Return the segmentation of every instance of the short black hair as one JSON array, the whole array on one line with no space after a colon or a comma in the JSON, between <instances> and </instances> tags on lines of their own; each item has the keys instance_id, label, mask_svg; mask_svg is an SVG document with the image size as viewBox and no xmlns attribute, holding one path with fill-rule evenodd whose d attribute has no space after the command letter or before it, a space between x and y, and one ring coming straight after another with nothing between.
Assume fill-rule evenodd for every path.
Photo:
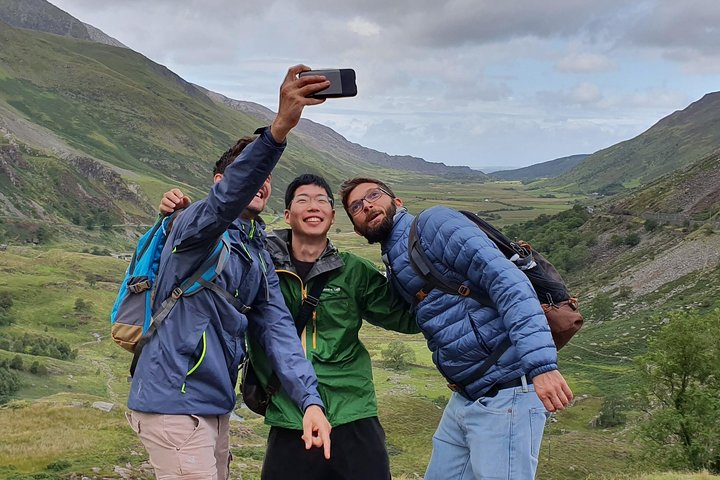
<instances>
[{"instance_id":1,"label":"short black hair","mask_svg":"<svg viewBox=\"0 0 720 480\"><path fill-rule=\"evenodd\" d=\"M215 164L213 171L213 176L217 174L224 174L225 169L233 162L246 146L254 141L255 137L246 136L239 139L234 146L225 151L220 158Z\"/></svg>"},{"instance_id":2,"label":"short black hair","mask_svg":"<svg viewBox=\"0 0 720 480\"><path fill-rule=\"evenodd\" d=\"M285 208L289 209L291 203L294 197L296 190L302 186L307 185L315 185L324 189L329 197L331 203L334 207L334 197L331 188L324 177L310 173L300 175L293 180L288 186L285 192Z\"/></svg>"}]
</instances>

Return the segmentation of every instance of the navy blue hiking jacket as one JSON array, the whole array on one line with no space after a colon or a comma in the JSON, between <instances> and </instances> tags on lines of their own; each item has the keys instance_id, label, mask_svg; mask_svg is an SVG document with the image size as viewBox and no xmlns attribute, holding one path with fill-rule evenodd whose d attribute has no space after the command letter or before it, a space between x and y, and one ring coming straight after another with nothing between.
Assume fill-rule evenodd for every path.
<instances>
[{"instance_id":1,"label":"navy blue hiking jacket","mask_svg":"<svg viewBox=\"0 0 720 480\"><path fill-rule=\"evenodd\" d=\"M422 247L433 264L441 273L461 283L466 281L473 290L487 292L494 306L486 306L469 297L447 294L435 289L417 305L416 317L419 326L427 340L435 365L450 382L463 385L471 399L477 399L495 385L516 379L524 374L530 378L557 368L557 353L545 316L532 286L527 277L505 257L480 229L462 214L452 209L438 206L428 209L419 216L417 229ZM410 265L408 255L408 235L414 217L403 210L395 215L392 233L382 244L383 258L388 267L388 275L394 286L407 301L412 302L416 294L424 285L424 281ZM493 350L509 336L512 345L482 377L467 384Z\"/></svg>"},{"instance_id":2,"label":"navy blue hiking jacket","mask_svg":"<svg viewBox=\"0 0 720 480\"><path fill-rule=\"evenodd\" d=\"M193 296L182 296L142 351L131 386L128 404L130 409L148 413L210 415L228 414L234 407L238 368L245 354L244 337L247 330L261 343L281 381L284 389L302 411L312 404L324 406L317 390L317 380L311 365L306 359L291 316L283 300L277 275L265 247L265 234L259 222L240 220L239 215L251 201L280 158L286 144L276 144L268 129L245 149L226 170L223 179L215 184L206 198L191 205L176 218L161 258L160 273L153 308L156 312L165 298L206 259L226 229L232 246L231 258L216 283L253 309L242 315L226 298L205 288Z\"/></svg>"}]
</instances>

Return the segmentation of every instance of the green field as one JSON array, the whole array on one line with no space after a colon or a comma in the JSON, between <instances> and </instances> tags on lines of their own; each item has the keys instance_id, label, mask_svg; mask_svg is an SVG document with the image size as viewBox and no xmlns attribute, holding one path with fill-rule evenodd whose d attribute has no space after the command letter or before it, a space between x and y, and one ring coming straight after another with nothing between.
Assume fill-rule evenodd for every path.
<instances>
[{"instance_id":1,"label":"green field","mask_svg":"<svg viewBox=\"0 0 720 480\"><path fill-rule=\"evenodd\" d=\"M16 339L26 334L57 339L70 345L77 353L76 359L64 360L0 349L0 359L12 359L18 354L23 362L22 387L15 400L0 408L0 424L5 425L4 441L0 443L0 479L69 478L72 473L105 478L119 478L118 467L132 472L132 478L150 478L144 450L123 419L128 389L126 378L130 356L109 340L108 313L127 262L110 257L83 253L78 245L56 248L11 246L0 254L0 293L11 293L14 303L9 312L16 321L10 326L0 327L0 335ZM560 355L560 364L577 396L575 404L549 422L541 454L538 478L546 480L567 480L580 478L644 480L711 478L706 476L639 475L654 468L637 463L631 428L597 429L590 424L599 413L604 395L624 392L633 382L630 357L644 346L646 335L658 327L652 320L637 320L631 335L623 335L620 322L587 326ZM420 478L430 455L430 439L451 392L433 366L422 335L405 336L366 325L360 333L373 358L381 421L385 425L394 479ZM579 199L526 190L520 183L504 182L483 185L453 184L455 194L447 194L450 184L398 188L398 195L405 199L413 213L437 202L460 208L489 211L499 216L495 223L501 225L564 209ZM236 411L245 421L232 423L233 470L247 480L258 479L267 431L261 418L242 408ZM369 246L353 231L344 212L340 211L330 236L341 249L352 250L379 263L378 246ZM380 352L394 340L402 340L414 350L417 359L406 372L386 369ZM97 400L115 404L111 412L104 412L91 406ZM34 361L45 368L42 374L29 373L28 368ZM280 218L268 216L271 226L283 226Z\"/></svg>"}]
</instances>

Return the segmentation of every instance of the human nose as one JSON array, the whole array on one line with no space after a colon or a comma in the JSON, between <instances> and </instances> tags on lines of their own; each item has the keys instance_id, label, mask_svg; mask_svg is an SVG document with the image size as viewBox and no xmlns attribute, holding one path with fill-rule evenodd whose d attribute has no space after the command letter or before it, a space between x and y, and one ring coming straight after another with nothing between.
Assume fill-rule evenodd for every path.
<instances>
[{"instance_id":1,"label":"human nose","mask_svg":"<svg viewBox=\"0 0 720 480\"><path fill-rule=\"evenodd\" d=\"M374 208L374 202L371 201L364 197L362 200L363 207L362 211L368 211L373 208Z\"/></svg>"}]
</instances>

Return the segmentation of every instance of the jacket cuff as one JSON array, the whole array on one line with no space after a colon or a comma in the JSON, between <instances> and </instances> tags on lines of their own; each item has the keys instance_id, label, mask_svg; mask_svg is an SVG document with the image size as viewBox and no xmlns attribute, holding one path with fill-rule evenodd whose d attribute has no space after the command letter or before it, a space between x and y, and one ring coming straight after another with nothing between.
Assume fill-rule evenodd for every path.
<instances>
[{"instance_id":1,"label":"jacket cuff","mask_svg":"<svg viewBox=\"0 0 720 480\"><path fill-rule=\"evenodd\" d=\"M270 126L264 126L266 127L261 127L255 130L253 134L260 135L260 137L268 142L273 146L277 148L284 147L287 145L287 138L281 143L276 142L270 131Z\"/></svg>"},{"instance_id":2,"label":"jacket cuff","mask_svg":"<svg viewBox=\"0 0 720 480\"><path fill-rule=\"evenodd\" d=\"M314 405L319 406L322 411L324 415L326 412L325 407L320 397L311 396L306 399L303 405L303 406L302 410L304 414L305 412L309 407Z\"/></svg>"},{"instance_id":3,"label":"jacket cuff","mask_svg":"<svg viewBox=\"0 0 720 480\"><path fill-rule=\"evenodd\" d=\"M544 366L538 367L530 371L527 376L531 378L534 378L539 375L545 373L555 370L558 370L557 364L553 363L554 364L549 364Z\"/></svg>"}]
</instances>

